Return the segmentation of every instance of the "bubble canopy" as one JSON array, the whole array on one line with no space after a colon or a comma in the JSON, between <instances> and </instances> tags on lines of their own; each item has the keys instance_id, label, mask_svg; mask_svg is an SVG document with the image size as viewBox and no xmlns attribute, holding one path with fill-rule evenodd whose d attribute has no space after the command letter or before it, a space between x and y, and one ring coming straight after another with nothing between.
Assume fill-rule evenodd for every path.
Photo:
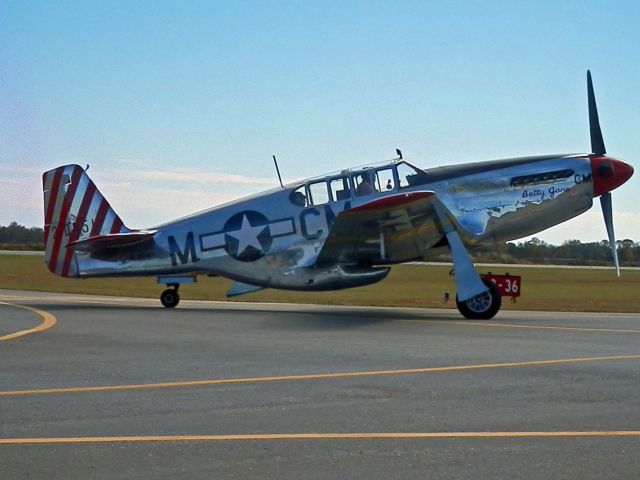
<instances>
[{"instance_id":1,"label":"bubble canopy","mask_svg":"<svg viewBox=\"0 0 640 480\"><path fill-rule=\"evenodd\" d=\"M376 193L391 192L428 183L430 178L428 173L404 161L395 160L351 168L310 178L304 182L298 182L289 186L295 189L290 193L290 202L298 206L320 205L332 202L346 201L354 197L365 197Z\"/></svg>"}]
</instances>

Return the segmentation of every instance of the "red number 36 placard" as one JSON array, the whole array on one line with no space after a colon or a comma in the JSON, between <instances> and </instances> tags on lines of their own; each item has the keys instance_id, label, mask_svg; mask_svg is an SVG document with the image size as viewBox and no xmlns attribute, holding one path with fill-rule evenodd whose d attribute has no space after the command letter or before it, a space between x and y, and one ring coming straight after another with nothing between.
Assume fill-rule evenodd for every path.
<instances>
[{"instance_id":1,"label":"red number 36 placard","mask_svg":"<svg viewBox=\"0 0 640 480\"><path fill-rule=\"evenodd\" d=\"M521 292L521 276L517 275L500 275L486 274L481 277L491 281L497 286L501 296L519 297Z\"/></svg>"}]
</instances>

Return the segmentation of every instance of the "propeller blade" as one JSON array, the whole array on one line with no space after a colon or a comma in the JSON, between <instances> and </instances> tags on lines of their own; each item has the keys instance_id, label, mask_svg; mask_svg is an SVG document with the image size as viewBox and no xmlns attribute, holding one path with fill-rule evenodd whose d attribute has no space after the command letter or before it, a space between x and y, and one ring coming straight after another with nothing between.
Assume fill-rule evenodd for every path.
<instances>
[{"instance_id":1,"label":"propeller blade","mask_svg":"<svg viewBox=\"0 0 640 480\"><path fill-rule=\"evenodd\" d=\"M600 196L600 200L610 245L617 274L620 278L620 270L617 252L613 222L612 199L612 194L609 192Z\"/></svg>"},{"instance_id":2,"label":"propeller blade","mask_svg":"<svg viewBox=\"0 0 640 480\"><path fill-rule=\"evenodd\" d=\"M587 71L588 95L588 104L589 114L590 132L592 153L598 155L602 155L606 154L606 151L600 126L597 108L590 71Z\"/></svg>"}]
</instances>

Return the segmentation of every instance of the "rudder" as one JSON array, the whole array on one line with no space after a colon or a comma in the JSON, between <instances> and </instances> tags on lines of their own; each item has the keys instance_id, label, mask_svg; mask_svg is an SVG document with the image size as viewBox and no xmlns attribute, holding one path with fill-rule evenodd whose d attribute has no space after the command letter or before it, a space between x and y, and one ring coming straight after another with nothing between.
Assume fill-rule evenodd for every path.
<instances>
[{"instance_id":1,"label":"rudder","mask_svg":"<svg viewBox=\"0 0 640 480\"><path fill-rule=\"evenodd\" d=\"M96 236L130 231L115 212L80 165L65 165L43 173L44 214L45 262L52 273L64 277L74 277L78 276L73 249L66 246L70 243Z\"/></svg>"}]
</instances>

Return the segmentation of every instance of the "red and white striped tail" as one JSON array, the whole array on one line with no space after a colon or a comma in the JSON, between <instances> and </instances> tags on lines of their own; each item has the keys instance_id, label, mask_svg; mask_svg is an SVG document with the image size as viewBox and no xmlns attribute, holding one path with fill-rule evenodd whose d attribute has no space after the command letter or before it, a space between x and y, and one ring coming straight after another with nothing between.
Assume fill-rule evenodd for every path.
<instances>
[{"instance_id":1,"label":"red and white striped tail","mask_svg":"<svg viewBox=\"0 0 640 480\"><path fill-rule=\"evenodd\" d=\"M45 261L50 271L62 277L74 277L78 275L73 249L66 246L70 243L96 236L129 231L122 221L96 187L83 168L77 165L65 165L43 173L44 209Z\"/></svg>"}]
</instances>

